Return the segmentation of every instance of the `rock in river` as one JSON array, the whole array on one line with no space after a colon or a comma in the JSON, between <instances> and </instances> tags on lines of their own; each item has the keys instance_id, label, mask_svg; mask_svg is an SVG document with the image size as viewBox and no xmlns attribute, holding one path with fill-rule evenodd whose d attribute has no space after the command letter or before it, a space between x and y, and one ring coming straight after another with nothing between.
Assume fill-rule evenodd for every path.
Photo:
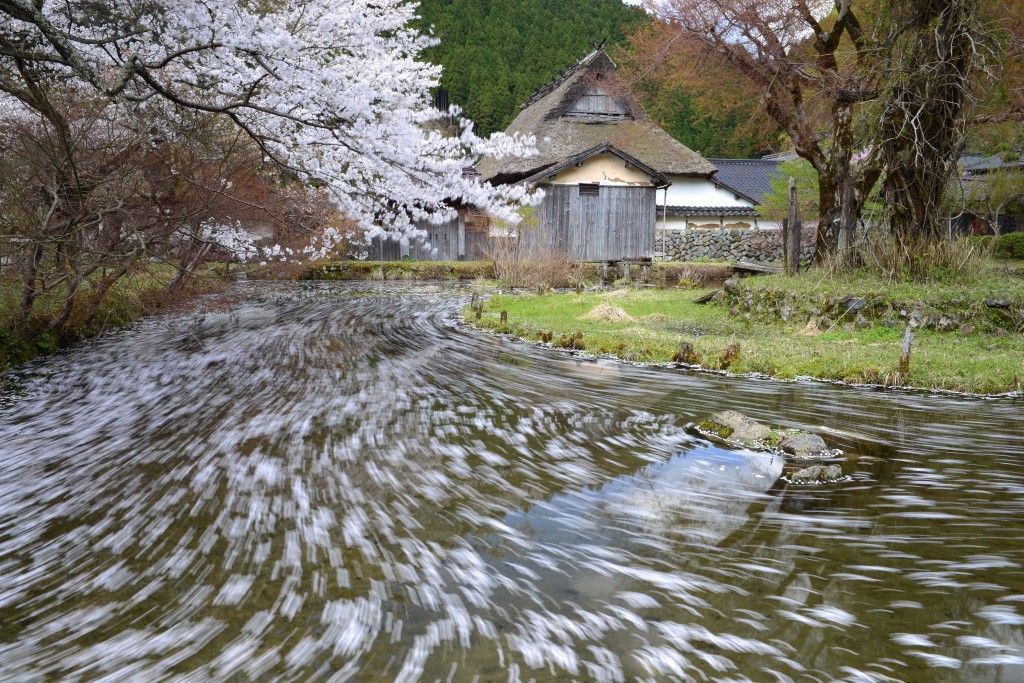
<instances>
[{"instance_id":1,"label":"rock in river","mask_svg":"<svg viewBox=\"0 0 1024 683\"><path fill-rule=\"evenodd\" d=\"M798 458L805 458L809 459L827 457L830 453L827 445L821 437L810 433L801 432L785 437L778 445L779 449L786 454Z\"/></svg>"},{"instance_id":2,"label":"rock in river","mask_svg":"<svg viewBox=\"0 0 1024 683\"><path fill-rule=\"evenodd\" d=\"M718 436L723 439L753 447L761 447L764 441L771 433L771 428L735 411L728 410L717 413L700 423L701 430Z\"/></svg>"},{"instance_id":3,"label":"rock in river","mask_svg":"<svg viewBox=\"0 0 1024 683\"><path fill-rule=\"evenodd\" d=\"M727 410L715 414L694 425L696 431L707 437L717 438L736 446L777 453L793 461L829 459L839 455L839 451L830 450L824 440L815 434L796 429L784 428L775 428L759 423L737 411Z\"/></svg>"},{"instance_id":4,"label":"rock in river","mask_svg":"<svg viewBox=\"0 0 1024 683\"><path fill-rule=\"evenodd\" d=\"M816 465L800 469L787 475L787 479L793 484L808 485L830 483L838 481L843 477L841 466L832 464L834 465Z\"/></svg>"}]
</instances>

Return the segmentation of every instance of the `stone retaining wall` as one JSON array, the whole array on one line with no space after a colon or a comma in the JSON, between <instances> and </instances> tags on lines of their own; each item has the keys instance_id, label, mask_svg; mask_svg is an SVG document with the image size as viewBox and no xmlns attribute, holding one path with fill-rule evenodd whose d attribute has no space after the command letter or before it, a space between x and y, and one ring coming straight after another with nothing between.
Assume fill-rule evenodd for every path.
<instances>
[{"instance_id":1,"label":"stone retaining wall","mask_svg":"<svg viewBox=\"0 0 1024 683\"><path fill-rule=\"evenodd\" d=\"M723 261L782 262L782 232L777 230L741 229L699 229L657 231L656 250L667 261L692 261L702 259ZM803 232L801 261L808 264L814 257L814 228L805 227ZM661 250L663 233L665 237L665 251Z\"/></svg>"},{"instance_id":2,"label":"stone retaining wall","mask_svg":"<svg viewBox=\"0 0 1024 683\"><path fill-rule=\"evenodd\" d=\"M964 336L980 331L997 336L1024 332L1024 302L998 296L972 300L960 296L947 300L920 301L892 299L883 295L864 295L848 294L830 297L822 294L810 295L748 286L745 280L734 279L727 281L717 298L729 307L730 315L748 320L808 324L808 330L826 331L838 328L850 331L869 328L876 324L893 329L929 329L938 332L958 332Z\"/></svg>"}]
</instances>

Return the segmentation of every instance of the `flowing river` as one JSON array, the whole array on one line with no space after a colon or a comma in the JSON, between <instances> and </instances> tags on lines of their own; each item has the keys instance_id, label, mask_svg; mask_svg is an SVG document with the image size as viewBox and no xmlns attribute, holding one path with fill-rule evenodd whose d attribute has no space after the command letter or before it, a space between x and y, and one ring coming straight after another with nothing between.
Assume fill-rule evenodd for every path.
<instances>
[{"instance_id":1,"label":"flowing river","mask_svg":"<svg viewBox=\"0 0 1024 683\"><path fill-rule=\"evenodd\" d=\"M0 681L755 681L1023 681L1024 666L1024 403L854 389L817 383L779 383L584 360L463 330L455 322L466 292L429 286L311 285L252 287L229 310L157 319L37 364L0 409ZM762 421L815 430L845 452L845 481L821 486L787 485L778 457L717 446L686 431L687 423L723 409L736 409Z\"/></svg>"}]
</instances>

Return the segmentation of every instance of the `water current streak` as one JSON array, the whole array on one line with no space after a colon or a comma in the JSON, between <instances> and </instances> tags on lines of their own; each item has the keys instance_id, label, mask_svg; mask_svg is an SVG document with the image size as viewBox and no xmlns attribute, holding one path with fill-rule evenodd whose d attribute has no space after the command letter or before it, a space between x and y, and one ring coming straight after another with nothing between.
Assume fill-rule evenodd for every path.
<instances>
[{"instance_id":1,"label":"water current streak","mask_svg":"<svg viewBox=\"0 0 1024 683\"><path fill-rule=\"evenodd\" d=\"M1024 447L1020 402L968 400L700 375L577 359L460 330L453 322L464 294L432 287L310 285L254 289L230 311L157 320L36 365L0 415L0 680L32 680L689 681L1015 681L1024 679ZM689 435L686 423L728 407L769 422L817 430L848 453L848 482L804 489L781 482L782 463L769 455L725 450Z\"/></svg>"}]
</instances>

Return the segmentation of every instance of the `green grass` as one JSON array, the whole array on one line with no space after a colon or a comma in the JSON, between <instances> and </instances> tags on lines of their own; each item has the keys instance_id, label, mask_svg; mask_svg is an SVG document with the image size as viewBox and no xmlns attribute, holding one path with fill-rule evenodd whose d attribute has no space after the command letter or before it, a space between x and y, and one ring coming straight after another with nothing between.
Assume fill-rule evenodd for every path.
<instances>
[{"instance_id":1,"label":"green grass","mask_svg":"<svg viewBox=\"0 0 1024 683\"><path fill-rule=\"evenodd\" d=\"M98 335L107 330L121 328L146 315L174 307L189 297L218 288L223 279L219 268L213 265L197 273L195 278L181 291L172 296L164 294L164 288L173 276L173 266L153 264L144 270L126 276L113 285L102 301L96 315L88 323L84 319L84 312L77 308L72 313L67 336L59 340L54 333L45 331L48 322L57 316L63 304L64 288L55 288L37 298L28 322L23 328L15 329L15 317L21 298L21 281L8 277L0 277L0 370L58 350L77 341ZM81 302L89 298L91 283L86 282L79 293Z\"/></svg>"},{"instance_id":2,"label":"green grass","mask_svg":"<svg viewBox=\"0 0 1024 683\"><path fill-rule=\"evenodd\" d=\"M587 352L612 354L629 361L670 362L683 341L693 344L705 369L722 369L720 359L727 346L737 342L741 347L740 357L727 368L732 373L761 373L782 379L810 377L854 383L897 385L985 394L1017 390L1024 375L1024 335L965 335L921 331L916 335L909 377L900 377L897 371L903 330L875 326L861 331L837 330L814 334L805 333L805 321L799 324L749 322L731 316L723 306L694 304L695 292L672 290L618 290L608 293L495 296L485 303L481 320L467 309L464 314L466 320L486 329L511 333L533 341L551 337L555 345L564 344L578 332ZM587 320L584 316L603 303L623 309L633 320L622 322ZM508 311L508 325L500 324L500 311Z\"/></svg>"},{"instance_id":3,"label":"green grass","mask_svg":"<svg viewBox=\"0 0 1024 683\"><path fill-rule=\"evenodd\" d=\"M912 302L950 301L961 299L980 301L989 297L1001 297L1016 301L1024 301L1024 277L1013 277L1005 275L1005 269L1014 266L1012 261L990 261L976 274L970 277L931 280L926 282L890 281L863 270L850 273L831 274L818 270L802 273L797 276L775 275L761 276L743 280L744 287L754 290L769 290L790 292L810 298L833 297L851 294L862 296L884 296L890 301Z\"/></svg>"}]
</instances>

